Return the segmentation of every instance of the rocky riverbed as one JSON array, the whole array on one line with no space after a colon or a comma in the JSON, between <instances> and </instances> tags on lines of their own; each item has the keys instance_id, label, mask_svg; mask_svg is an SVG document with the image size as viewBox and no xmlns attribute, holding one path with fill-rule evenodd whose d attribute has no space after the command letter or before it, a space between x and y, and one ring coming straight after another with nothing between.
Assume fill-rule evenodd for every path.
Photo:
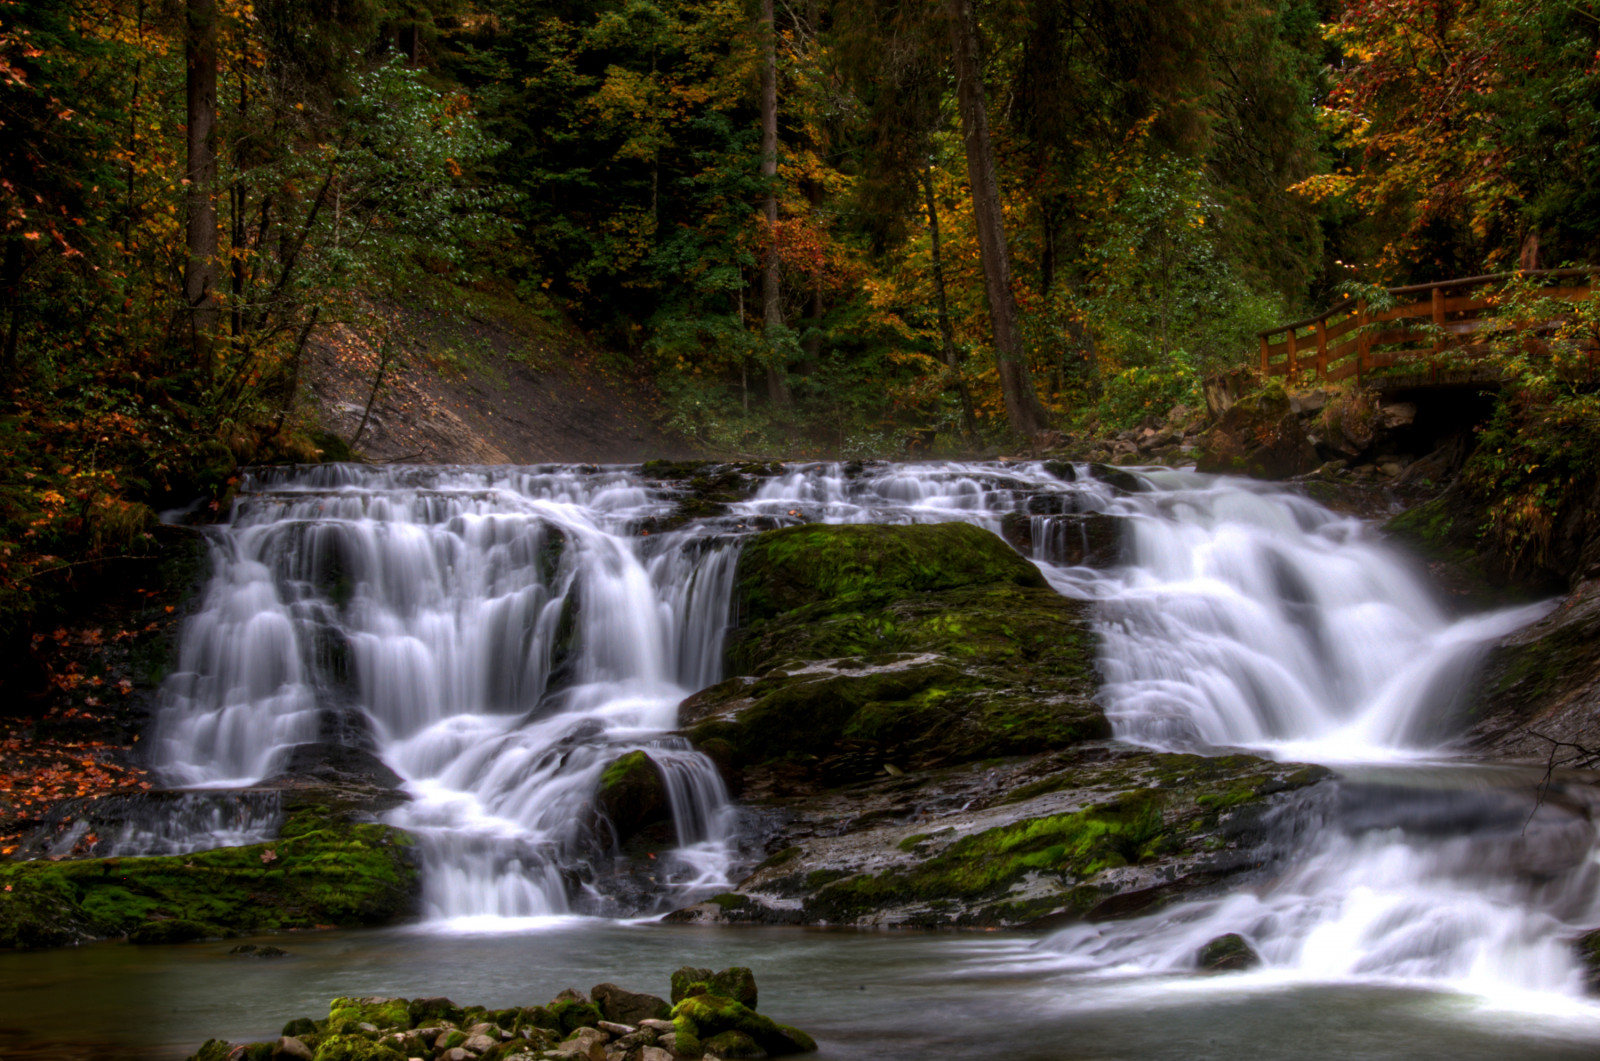
<instances>
[{"instance_id":1,"label":"rocky riverbed","mask_svg":"<svg viewBox=\"0 0 1600 1061\"><path fill-rule=\"evenodd\" d=\"M670 976L670 1001L603 982L586 995L568 988L544 1005L490 1009L480 1006L459 1006L443 996L412 999L380 997L334 998L326 1020L290 1019L277 1040L249 1043L208 1040L189 1061L580 1061L729 1061L784 1056L816 1051L817 1045L807 1033L758 1013L758 990L752 970L738 966L719 971L684 966Z\"/></svg>"}]
</instances>

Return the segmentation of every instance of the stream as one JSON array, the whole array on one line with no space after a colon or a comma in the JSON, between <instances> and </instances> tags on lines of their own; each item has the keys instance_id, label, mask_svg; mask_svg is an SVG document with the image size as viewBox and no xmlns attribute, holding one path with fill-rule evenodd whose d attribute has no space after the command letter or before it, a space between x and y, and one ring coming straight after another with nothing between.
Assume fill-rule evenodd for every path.
<instances>
[{"instance_id":1,"label":"stream","mask_svg":"<svg viewBox=\"0 0 1600 1061\"><path fill-rule=\"evenodd\" d=\"M213 575L189 620L150 740L159 776L197 801L275 775L305 743L337 738L370 751L401 777L409 799L386 818L419 837L425 917L413 927L278 938L292 956L267 963L226 956L236 941L144 948L113 942L51 952L0 954L0 1056L183 1058L207 1037L268 1038L291 1016L320 1015L334 994L448 995L460 1002L522 1006L606 980L658 992L678 965L751 965L768 1012L815 1034L824 1060L906 1055L955 1058L1591 1058L1600 1055L1600 1007L1590 1002L1570 941L1600 923L1600 851L1592 821L1600 795L1573 783L1536 805L1537 769L1460 761L1451 753L1462 695L1487 644L1544 614L1548 604L1459 617L1441 606L1414 562L1381 542L1369 527L1280 487L1154 468L1120 490L1075 465L927 463L787 466L717 514L676 522L681 489L624 467L264 469L244 482L230 524L211 530ZM1285 870L1230 893L1183 902L1139 918L1038 932L930 933L659 925L653 917L730 887L759 858L712 763L672 734L680 701L722 677L721 634L736 621L732 589L742 536L795 522L951 522L1010 532L1025 524L1034 561L1057 592L1095 602L1105 709L1118 739L1170 751L1236 750L1332 767L1340 776L1301 815ZM677 837L647 895L608 887L582 814L607 763L641 748L664 768ZM271 834L269 818L225 831L201 812L119 840L118 854L189 850ZM1245 935L1263 961L1247 974L1197 976L1197 947L1227 931ZM1077 566L1086 513L1118 518L1121 560L1108 568Z\"/></svg>"}]
</instances>

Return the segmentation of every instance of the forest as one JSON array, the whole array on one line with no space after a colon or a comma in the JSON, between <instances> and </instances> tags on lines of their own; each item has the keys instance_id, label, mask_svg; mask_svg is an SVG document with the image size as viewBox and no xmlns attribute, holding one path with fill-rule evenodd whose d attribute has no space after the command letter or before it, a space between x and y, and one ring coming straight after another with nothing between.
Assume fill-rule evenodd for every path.
<instances>
[{"instance_id":1,"label":"forest","mask_svg":"<svg viewBox=\"0 0 1600 1061\"><path fill-rule=\"evenodd\" d=\"M1590 3L1496 0L1117 0L348 0L6 0L0 7L0 446L0 604L12 629L62 567L137 549L157 509L225 492L240 464L346 453L302 401L307 343L338 324L386 345L390 306L527 314L584 335L605 351L606 365L648 391L661 426L710 454L896 456L909 429L942 455L990 449L1049 430L1112 432L1198 397L1201 379L1252 357L1258 331L1347 295L1389 285L1593 260L1600 251L1600 19Z\"/></svg>"}]
</instances>

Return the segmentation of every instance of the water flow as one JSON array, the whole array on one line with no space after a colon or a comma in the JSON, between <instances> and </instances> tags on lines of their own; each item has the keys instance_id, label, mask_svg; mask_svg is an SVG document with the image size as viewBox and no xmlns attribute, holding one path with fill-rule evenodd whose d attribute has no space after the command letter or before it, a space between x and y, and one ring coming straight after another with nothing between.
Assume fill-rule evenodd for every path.
<instances>
[{"instance_id":1,"label":"water flow","mask_svg":"<svg viewBox=\"0 0 1600 1061\"><path fill-rule=\"evenodd\" d=\"M383 759L404 777L413 799L394 819L424 838L427 900L435 918L530 917L606 907L593 886L605 863L588 827L600 774L621 752L643 748L659 765L680 845L651 882L665 902L727 883L731 829L727 798L710 763L669 734L684 695L717 679L740 534L789 522L975 522L1025 549L1059 592L1098 603L1104 705L1120 738L1164 750L1244 748L1275 757L1341 765L1347 779L1286 833L1314 838L1286 873L1226 899L1179 905L1149 919L1070 929L1039 949L1037 960L1099 974L1193 969L1198 946L1225 931L1245 935L1275 975L1445 980L1478 989L1575 991L1579 979L1563 938L1600 920L1589 798L1581 792L1532 812L1527 776L1441 766L1459 691L1487 643L1538 614L1525 608L1456 621L1441 611L1412 566L1361 525L1280 487L1159 470L1114 489L1079 465L954 464L790 467L723 516L644 536L639 530L672 510L671 492L624 469L326 469L256 478L214 546L218 572L191 627L160 725L159 755L171 777L191 785L229 785L271 774L294 744L314 739L330 705L358 708Z\"/></svg>"},{"instance_id":2,"label":"water flow","mask_svg":"<svg viewBox=\"0 0 1600 1061\"><path fill-rule=\"evenodd\" d=\"M549 469L365 469L337 466L290 474L268 473L245 482L232 524L215 536L213 581L186 635L179 671L169 683L157 735L157 761L171 781L190 786L233 787L278 772L293 746L317 740L332 712L354 708L382 759L405 779L411 799L392 819L422 837L426 904L433 917L529 918L569 912L585 862L599 858L595 793L606 765L634 749L645 749L662 773L684 850L660 871L662 902L689 888L725 884L730 821L727 796L710 762L685 746L660 741L676 725L676 706L688 693L717 679L737 551L732 541L697 528L650 537L634 534L638 522L670 512L672 500L624 471Z\"/></svg>"}]
</instances>

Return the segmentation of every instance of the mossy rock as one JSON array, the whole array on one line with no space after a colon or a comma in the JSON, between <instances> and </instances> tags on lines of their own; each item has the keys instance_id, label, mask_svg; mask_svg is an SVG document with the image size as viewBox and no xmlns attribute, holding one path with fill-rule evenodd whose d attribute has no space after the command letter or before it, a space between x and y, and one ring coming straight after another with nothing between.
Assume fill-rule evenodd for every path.
<instances>
[{"instance_id":1,"label":"mossy rock","mask_svg":"<svg viewBox=\"0 0 1600 1061\"><path fill-rule=\"evenodd\" d=\"M282 1037L302 1038L307 1036L316 1034L318 1029L315 1022L309 1018L295 1018L286 1023L280 1033Z\"/></svg>"},{"instance_id":2,"label":"mossy rock","mask_svg":"<svg viewBox=\"0 0 1600 1061\"><path fill-rule=\"evenodd\" d=\"M769 1055L752 1037L740 1031L732 1030L723 1032L703 1041L703 1048L707 1054L726 1059L757 1059L765 1058Z\"/></svg>"},{"instance_id":3,"label":"mossy rock","mask_svg":"<svg viewBox=\"0 0 1600 1061\"><path fill-rule=\"evenodd\" d=\"M462 1020L463 1010L449 999L444 997L413 998L408 1004L408 1013L411 1027L421 1027L446 1022L456 1024Z\"/></svg>"},{"instance_id":4,"label":"mossy rock","mask_svg":"<svg viewBox=\"0 0 1600 1061\"><path fill-rule=\"evenodd\" d=\"M334 1035L318 1044L312 1061L407 1061L404 1055L388 1043L354 1035Z\"/></svg>"},{"instance_id":5,"label":"mossy rock","mask_svg":"<svg viewBox=\"0 0 1600 1061\"><path fill-rule=\"evenodd\" d=\"M670 998L672 1005L676 1005L692 993L704 993L714 973L709 969L684 966L673 972L670 977ZM700 990L692 991L695 987Z\"/></svg>"},{"instance_id":6,"label":"mossy rock","mask_svg":"<svg viewBox=\"0 0 1600 1061\"><path fill-rule=\"evenodd\" d=\"M594 801L595 810L609 823L617 843L622 844L649 825L671 820L671 804L663 778L656 763L643 750L636 750L614 760L603 770Z\"/></svg>"},{"instance_id":7,"label":"mossy rock","mask_svg":"<svg viewBox=\"0 0 1600 1061\"><path fill-rule=\"evenodd\" d=\"M914 595L964 587L1003 584L1037 587L1046 585L1039 571L992 534L969 523L906 526L857 526L805 525L764 532L746 542L738 567L739 595L747 623L778 616L815 603L884 603Z\"/></svg>"},{"instance_id":8,"label":"mossy rock","mask_svg":"<svg viewBox=\"0 0 1600 1061\"><path fill-rule=\"evenodd\" d=\"M1261 962L1260 956L1244 937L1236 933L1229 933L1210 940L1198 951L1196 959L1199 969L1204 972L1219 972L1242 971L1259 966Z\"/></svg>"},{"instance_id":9,"label":"mossy rock","mask_svg":"<svg viewBox=\"0 0 1600 1061\"><path fill-rule=\"evenodd\" d=\"M905 766L936 765L1038 751L1110 736L1110 727L1096 702L1095 646L1087 606L1049 590L1005 583L992 586L970 586L871 605L856 601L820 602L736 632L729 641L730 668L743 675L698 693L683 704L679 715L697 746L724 745L734 767L805 756L825 758L846 742L859 742L879 761ZM993 544L1026 565L990 534Z\"/></svg>"},{"instance_id":10,"label":"mossy rock","mask_svg":"<svg viewBox=\"0 0 1600 1061\"><path fill-rule=\"evenodd\" d=\"M595 1027L604 1018L598 1007L588 1000L558 999L549 1008L550 1014L557 1023L557 1030L566 1036L583 1027Z\"/></svg>"},{"instance_id":11,"label":"mossy rock","mask_svg":"<svg viewBox=\"0 0 1600 1061\"><path fill-rule=\"evenodd\" d=\"M379 998L375 997L353 998L340 997L333 1000L330 1005L329 1022L330 1026L340 1021L365 1022L384 1030L409 1029L412 1025L408 1000L401 998Z\"/></svg>"},{"instance_id":12,"label":"mossy rock","mask_svg":"<svg viewBox=\"0 0 1600 1061\"><path fill-rule=\"evenodd\" d=\"M747 1036L769 1055L777 1056L814 1051L816 1046L809 1036L777 1023L730 998L710 993L689 995L673 1007L672 1016L679 1054L695 1055L706 1048L708 1041L727 1032L737 1032Z\"/></svg>"},{"instance_id":13,"label":"mossy rock","mask_svg":"<svg viewBox=\"0 0 1600 1061\"><path fill-rule=\"evenodd\" d=\"M276 841L172 856L8 863L0 869L0 947L36 947L134 933L145 939L175 929L157 927L176 920L205 926L205 935L338 925L353 926L385 924L410 916L416 910L419 882L408 835L385 825L344 821L318 805L292 808Z\"/></svg>"}]
</instances>

